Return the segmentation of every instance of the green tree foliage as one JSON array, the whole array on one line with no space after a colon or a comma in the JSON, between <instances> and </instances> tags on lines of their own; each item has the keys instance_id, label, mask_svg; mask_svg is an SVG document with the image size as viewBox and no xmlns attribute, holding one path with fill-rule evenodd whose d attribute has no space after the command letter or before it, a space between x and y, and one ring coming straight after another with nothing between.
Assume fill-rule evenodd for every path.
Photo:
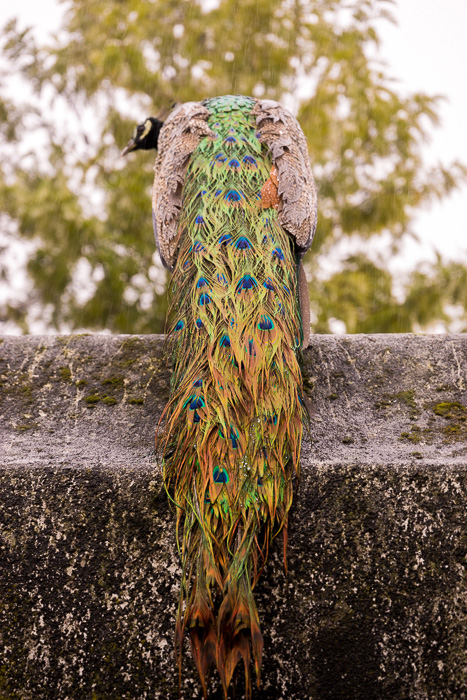
<instances>
[{"instance_id":1,"label":"green tree foliage","mask_svg":"<svg viewBox=\"0 0 467 700\"><path fill-rule=\"evenodd\" d=\"M56 329L107 329L117 332L162 332L166 308L165 277L154 251L150 209L153 154L138 153L121 162L118 155L138 120L180 101L197 100L217 94L240 93L279 99L296 112L307 137L320 197L319 231L307 262L315 330L329 333L331 319L343 320L348 332L395 332L422 329L437 321L447 323L453 307L459 320L466 319L467 271L460 265L437 264L414 273L396 299L386 261L410 232L413 212L423 204L446 195L465 179L466 171L458 162L426 170L421 149L437 119L438 99L422 94L400 95L375 59L380 21L388 21L392 0L221 0L215 4L192 0L97 0L91 3L71 0L62 31L51 46L38 46L30 32L19 32L13 21L4 30L2 52L9 76L15 71L38 100L26 105L0 98L1 134L4 140L0 182L5 237L28 244L27 269L34 295L27 300L13 298L4 314L27 331L33 312ZM389 249L382 264L371 260L361 251L384 234ZM334 257L337 244L351 251L335 273L324 275L325 261ZM89 280L84 292L78 283L83 276Z\"/></svg>"}]
</instances>

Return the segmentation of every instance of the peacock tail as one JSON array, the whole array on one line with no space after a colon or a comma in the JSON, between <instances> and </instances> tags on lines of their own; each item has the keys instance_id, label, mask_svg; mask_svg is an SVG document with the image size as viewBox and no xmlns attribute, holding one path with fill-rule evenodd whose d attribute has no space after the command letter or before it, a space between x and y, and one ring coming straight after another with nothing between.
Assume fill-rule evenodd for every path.
<instances>
[{"instance_id":1,"label":"peacock tail","mask_svg":"<svg viewBox=\"0 0 467 700\"><path fill-rule=\"evenodd\" d=\"M292 478L298 474L303 415L301 400L302 382L298 356L302 335L297 289L297 259L290 236L280 227L276 208L262 208L261 191L273 167L271 156L261 143L251 113L255 103L250 98L213 98L204 103L210 114L206 122L215 136L202 138L190 161L185 179L179 227L181 244L172 280L173 322L169 332L174 366L171 397L168 408L164 468L164 481L177 506L177 533L182 563L182 578L176 628L176 649L180 664L185 630L190 634L193 655L206 695L208 673L213 664L218 667L225 693L237 663L243 661L248 692L250 687L250 640L256 675L260 679L263 641L252 591L265 562L271 538L286 526L293 493Z\"/></svg>"},{"instance_id":2,"label":"peacock tail","mask_svg":"<svg viewBox=\"0 0 467 700\"><path fill-rule=\"evenodd\" d=\"M276 102L237 96L225 96L179 106L170 116L160 133L153 198L153 216L161 258L173 271L168 341L173 363L170 401L165 412L166 426L162 442L165 486L176 507L176 530L182 570L175 636L176 655L180 673L185 634L190 636L192 653L206 698L211 668L217 666L226 698L236 665L243 662L247 698L251 696L250 661L260 684L263 642L253 591L268 556L271 540L282 530L285 551L288 513L292 503L294 477L298 475L304 415L299 351L308 337L302 326L301 313L309 327L306 309L307 291L303 273L299 274L299 261L312 239L316 222L316 196L303 133L294 118ZM141 139L152 139L151 119L138 127ZM131 141L127 149L155 147Z\"/></svg>"}]
</instances>

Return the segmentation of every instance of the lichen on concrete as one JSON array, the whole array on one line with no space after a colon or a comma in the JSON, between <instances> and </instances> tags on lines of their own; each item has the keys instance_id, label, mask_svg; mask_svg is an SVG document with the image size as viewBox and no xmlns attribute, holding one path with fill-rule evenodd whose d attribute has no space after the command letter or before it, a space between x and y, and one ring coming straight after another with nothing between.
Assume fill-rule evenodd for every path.
<instances>
[{"instance_id":1,"label":"lichen on concrete","mask_svg":"<svg viewBox=\"0 0 467 700\"><path fill-rule=\"evenodd\" d=\"M311 410L310 432L302 450L302 474L290 519L287 578L282 567L282 544L277 541L256 593L265 641L262 688L253 695L258 700L446 700L467 698L466 636L467 624L467 531L465 513L467 498L466 386L467 340L464 336L316 336L305 356L306 388ZM173 655L173 629L180 569L174 535L174 518L161 482L160 466L154 455L154 436L169 390L169 370L159 337L74 336L55 338L4 338L0 346L0 414L2 418L2 466L0 473L0 700L175 700L178 696L178 676ZM202 698L188 651L182 683L183 699ZM212 700L224 698L214 678ZM242 682L237 681L236 700L243 698Z\"/></svg>"}]
</instances>

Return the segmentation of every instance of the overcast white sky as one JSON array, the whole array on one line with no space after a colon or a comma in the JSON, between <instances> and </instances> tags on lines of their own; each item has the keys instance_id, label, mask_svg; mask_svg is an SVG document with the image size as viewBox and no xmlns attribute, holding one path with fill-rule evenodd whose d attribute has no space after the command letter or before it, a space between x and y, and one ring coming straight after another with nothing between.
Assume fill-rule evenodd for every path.
<instances>
[{"instance_id":1,"label":"overcast white sky","mask_svg":"<svg viewBox=\"0 0 467 700\"><path fill-rule=\"evenodd\" d=\"M400 0L393 10L399 26L379 23L383 42L380 56L388 63L388 73L399 80L402 91L421 91L431 94L443 94L448 98L441 108L442 126L435 131L432 144L425 147L428 162L442 161L446 163L457 158L467 164L466 116L467 112L467 0ZM433 259L433 246L450 258L467 260L467 187L443 201L418 214L414 229L422 241L420 245L408 241L399 260L399 269L411 268L417 260ZM22 26L33 26L42 39L59 28L65 5L57 0L15 0L15 3L0 2L0 26L13 16L18 17Z\"/></svg>"},{"instance_id":2,"label":"overcast white sky","mask_svg":"<svg viewBox=\"0 0 467 700\"><path fill-rule=\"evenodd\" d=\"M422 91L428 94L441 94L447 97L441 108L442 125L435 130L432 144L426 148L427 158L430 162L442 161L447 163L457 158L467 164L467 132L466 128L467 100L467 0L399 0L395 10L398 26L384 25L382 53L388 63L391 74L401 79L401 85L412 91ZM441 252L453 259L463 258L467 263L467 187L440 203L433 205L429 210L419 213L415 228L423 243L421 250L413 244L406 246L409 260L413 256L427 258L433 245Z\"/></svg>"}]
</instances>

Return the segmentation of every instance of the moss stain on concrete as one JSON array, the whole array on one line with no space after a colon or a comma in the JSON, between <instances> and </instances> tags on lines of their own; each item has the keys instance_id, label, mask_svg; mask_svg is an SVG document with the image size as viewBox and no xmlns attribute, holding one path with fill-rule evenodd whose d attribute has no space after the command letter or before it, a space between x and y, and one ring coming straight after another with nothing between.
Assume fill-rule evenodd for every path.
<instances>
[{"instance_id":1,"label":"moss stain on concrete","mask_svg":"<svg viewBox=\"0 0 467 700\"><path fill-rule=\"evenodd\" d=\"M313 378L312 444L304 444L301 483L289 521L289 577L283 575L281 543L274 543L271 559L255 591L265 640L263 684L253 700L384 700L391 697L407 700L448 700L467 697L465 661L467 618L465 603L467 540L467 456L464 436L467 396L451 384L451 351L440 339L352 337L341 344L332 337L315 338L305 356L307 371ZM174 536L174 522L160 478L160 468L153 454L155 427L167 396L169 380L160 342L152 338L74 337L65 339L4 339L0 412L9 449L0 476L0 582L0 699L41 700L178 700L178 680L173 655L173 623L177 599L179 568ZM202 698L188 653L184 665L182 698ZM467 361L467 339L457 339L459 363ZM213 685L213 699L223 698L217 683ZM85 400L99 396L90 412ZM70 369L70 379L60 376L60 368ZM237 700L244 695L240 684Z\"/></svg>"}]
</instances>

